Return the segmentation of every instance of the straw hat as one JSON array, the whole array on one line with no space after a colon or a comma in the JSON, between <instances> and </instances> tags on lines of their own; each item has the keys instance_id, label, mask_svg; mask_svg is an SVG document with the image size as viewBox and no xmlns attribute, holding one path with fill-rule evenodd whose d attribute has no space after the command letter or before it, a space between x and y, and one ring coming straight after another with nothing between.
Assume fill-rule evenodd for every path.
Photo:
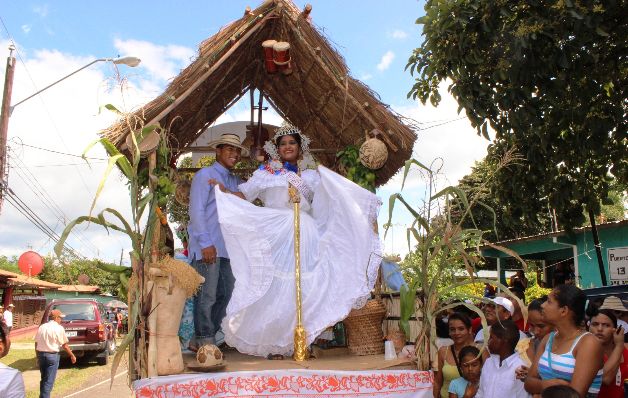
<instances>
[{"instance_id":1,"label":"straw hat","mask_svg":"<svg viewBox=\"0 0 628 398\"><path fill-rule=\"evenodd\" d=\"M249 152L247 148L241 144L240 137L236 134L226 133L221 135L221 137L208 143L207 146L211 148L215 148L220 145L230 145L242 149L242 156L248 156Z\"/></svg>"},{"instance_id":2,"label":"straw hat","mask_svg":"<svg viewBox=\"0 0 628 398\"><path fill-rule=\"evenodd\" d=\"M623 303L621 299L616 296L609 296L605 298L605 299L602 306L601 305L600 309L607 309L617 311L621 311L628 312L628 310Z\"/></svg>"}]
</instances>

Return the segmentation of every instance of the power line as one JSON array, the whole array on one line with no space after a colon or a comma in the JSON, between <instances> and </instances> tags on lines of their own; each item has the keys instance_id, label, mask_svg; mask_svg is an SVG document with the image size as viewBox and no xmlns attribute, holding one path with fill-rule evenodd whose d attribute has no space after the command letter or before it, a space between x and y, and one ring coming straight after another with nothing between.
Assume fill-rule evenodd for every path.
<instances>
[{"instance_id":1,"label":"power line","mask_svg":"<svg viewBox=\"0 0 628 398\"><path fill-rule=\"evenodd\" d=\"M35 146L27 144L26 145L22 142L15 144L19 145L39 150L66 156L81 158L87 159L96 160L106 161L107 159L102 158L90 157L83 157L82 155L78 155L49 149ZM76 165L81 165L81 163L77 163L79 164L73 164Z\"/></svg>"},{"instance_id":2,"label":"power line","mask_svg":"<svg viewBox=\"0 0 628 398\"><path fill-rule=\"evenodd\" d=\"M41 202L61 223L64 227L67 223L68 217L43 186L23 162L19 157L10 156L10 158L18 167L13 169L17 172L17 175ZM82 244L88 247L91 251L97 255L99 255L98 248L80 233L73 229L72 235L76 237Z\"/></svg>"},{"instance_id":3,"label":"power line","mask_svg":"<svg viewBox=\"0 0 628 398\"><path fill-rule=\"evenodd\" d=\"M55 242L57 243L60 241L60 237L53 229L48 226L44 220L20 198L15 193L12 189L8 188L6 190L6 197L11 204L34 225L47 236ZM78 258L85 258L81 255L72 247L69 244L65 243L63 248L71 255Z\"/></svg>"},{"instance_id":4,"label":"power line","mask_svg":"<svg viewBox=\"0 0 628 398\"><path fill-rule=\"evenodd\" d=\"M77 166L88 166L88 164L86 163L67 163L65 164L47 164L31 165L28 167L33 168L41 168L56 167ZM99 164L106 163L102 161L98 161L96 162L92 162L93 165L95 163Z\"/></svg>"},{"instance_id":5,"label":"power line","mask_svg":"<svg viewBox=\"0 0 628 398\"><path fill-rule=\"evenodd\" d=\"M454 119L446 120L446 121L436 124L421 128L420 127L420 131L423 131L432 128L444 125L458 121L466 118L465 116Z\"/></svg>"}]
</instances>

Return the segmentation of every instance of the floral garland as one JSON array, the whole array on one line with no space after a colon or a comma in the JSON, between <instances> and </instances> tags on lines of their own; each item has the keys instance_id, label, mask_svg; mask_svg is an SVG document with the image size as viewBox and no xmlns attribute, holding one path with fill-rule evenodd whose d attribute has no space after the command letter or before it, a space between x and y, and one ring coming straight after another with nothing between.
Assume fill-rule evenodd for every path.
<instances>
[{"instance_id":1,"label":"floral garland","mask_svg":"<svg viewBox=\"0 0 628 398\"><path fill-rule=\"evenodd\" d=\"M271 161L266 163L259 166L259 170L265 170L270 173L276 175L284 174L291 171L298 175L299 167L291 164L287 162L282 163L276 160Z\"/></svg>"}]
</instances>

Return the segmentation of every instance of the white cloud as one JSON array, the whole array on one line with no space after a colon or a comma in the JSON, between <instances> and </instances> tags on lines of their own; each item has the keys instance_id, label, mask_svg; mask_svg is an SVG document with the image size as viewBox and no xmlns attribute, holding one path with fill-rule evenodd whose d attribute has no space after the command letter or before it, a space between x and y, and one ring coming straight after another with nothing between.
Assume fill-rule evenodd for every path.
<instances>
[{"instance_id":1,"label":"white cloud","mask_svg":"<svg viewBox=\"0 0 628 398\"><path fill-rule=\"evenodd\" d=\"M395 55L393 51L387 51L382 57L380 61L377 66L377 69L381 71L388 69L394 59Z\"/></svg>"},{"instance_id":2,"label":"white cloud","mask_svg":"<svg viewBox=\"0 0 628 398\"><path fill-rule=\"evenodd\" d=\"M434 168L441 168L436 184L436 190L458 183L459 179L470 172L474 162L484 159L489 142L476 134L476 130L466 118L458 120L465 113L457 114L458 103L446 90L450 82L445 82L440 84L441 102L437 108L429 104L423 105L418 101L416 105L395 107L396 112L422 123L424 129L417 132L418 137L413 150L413 158L429 167L434 161ZM416 209L420 209L428 196L427 179L413 166L403 189L401 192L402 171L398 173L386 184L378 189L378 194L384 203L379 218L380 226L388 220L388 199L390 195L399 192ZM394 209L392 222L395 232L389 231L384 243L386 252L397 252L403 255L408 253L406 231L413 219L406 209L398 202Z\"/></svg>"},{"instance_id":3,"label":"white cloud","mask_svg":"<svg viewBox=\"0 0 628 398\"><path fill-rule=\"evenodd\" d=\"M407 38L408 34L404 31L399 29L395 29L390 35L392 38L397 39L403 39Z\"/></svg>"},{"instance_id":4,"label":"white cloud","mask_svg":"<svg viewBox=\"0 0 628 398\"><path fill-rule=\"evenodd\" d=\"M27 24L25 24L21 26L22 31L26 34L28 34L31 30L31 25Z\"/></svg>"},{"instance_id":5,"label":"white cloud","mask_svg":"<svg viewBox=\"0 0 628 398\"><path fill-rule=\"evenodd\" d=\"M367 81L371 79L373 76L372 74L368 73L364 73L360 75L359 80L363 81Z\"/></svg>"},{"instance_id":6,"label":"white cloud","mask_svg":"<svg viewBox=\"0 0 628 398\"><path fill-rule=\"evenodd\" d=\"M196 54L196 50L188 47L173 45L159 45L145 41L129 39L130 40L115 39L114 46L120 51L122 56L132 55L142 59L142 67L154 77L162 81L166 81L178 75L182 69L188 65Z\"/></svg>"},{"instance_id":7,"label":"white cloud","mask_svg":"<svg viewBox=\"0 0 628 398\"><path fill-rule=\"evenodd\" d=\"M135 69L119 66L121 76L132 75L131 83L122 96L118 86L110 84L117 74L111 64L100 63L83 70L15 108L9 126L10 165L9 186L43 221L60 234L63 228L59 216L68 221L87 213L107 163L94 161L89 168L80 158L61 155L21 145L21 143L66 153L80 155L91 141L98 137L98 132L111 124L116 117L108 111L98 112L100 106L111 103L125 110L133 109L156 95L143 91L143 87L157 88L145 82ZM12 99L14 104L38 90L87 64L97 57L89 55L82 56L46 49L20 52L25 64L19 63L16 67ZM44 254L50 253L54 244L45 234L37 229L6 200L0 215L0 255L17 255L30 248ZM110 261L119 261L121 248L125 250L124 261L128 263L129 238L112 232L109 236L99 225L80 225L76 230L82 241L71 235L68 243L87 257L96 257ZM96 212L108 206L119 210L130 219L128 190L116 170L108 180L96 206ZM88 155L102 158L106 157L103 149L97 145ZM6 57L8 43L0 40L0 57ZM4 73L4 63L0 68L0 73Z\"/></svg>"},{"instance_id":8,"label":"white cloud","mask_svg":"<svg viewBox=\"0 0 628 398\"><path fill-rule=\"evenodd\" d=\"M42 5L35 6L32 8L33 12L42 18L45 18L48 14L48 5L46 4Z\"/></svg>"}]
</instances>

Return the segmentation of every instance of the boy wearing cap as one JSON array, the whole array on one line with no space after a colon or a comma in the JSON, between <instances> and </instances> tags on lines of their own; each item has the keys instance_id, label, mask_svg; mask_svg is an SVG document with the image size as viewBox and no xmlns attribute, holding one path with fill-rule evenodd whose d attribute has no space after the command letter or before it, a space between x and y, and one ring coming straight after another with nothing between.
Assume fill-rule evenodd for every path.
<instances>
[{"instance_id":1,"label":"boy wearing cap","mask_svg":"<svg viewBox=\"0 0 628 398\"><path fill-rule=\"evenodd\" d=\"M189 205L190 220L188 226L189 241L188 246L191 265L205 279L194 299L194 323L196 343L198 347L207 344L216 344L215 336L226 313L226 308L231 296L235 281L231 268L229 258L219 224L214 189L216 185L235 192L239 191L238 186L243 181L231 172L242 156L248 155L247 149L241 145L239 136L235 134L223 134L219 139L209 142L208 146L216 149L216 162L208 167L204 167L195 174L191 185Z\"/></svg>"},{"instance_id":2,"label":"boy wearing cap","mask_svg":"<svg viewBox=\"0 0 628 398\"><path fill-rule=\"evenodd\" d=\"M12 313L14 306L11 302L7 307L3 314L3 318L10 334L13 324L13 315Z\"/></svg>"},{"instance_id":3,"label":"boy wearing cap","mask_svg":"<svg viewBox=\"0 0 628 398\"><path fill-rule=\"evenodd\" d=\"M38 330L35 336L35 348L41 376L40 387L40 398L49 398L53 387L60 360L60 350L64 349L70 358L72 364L76 363L76 358L68 344L68 340L61 322L62 318L66 316L59 309L53 309L49 315L49 321L39 326Z\"/></svg>"}]
</instances>

